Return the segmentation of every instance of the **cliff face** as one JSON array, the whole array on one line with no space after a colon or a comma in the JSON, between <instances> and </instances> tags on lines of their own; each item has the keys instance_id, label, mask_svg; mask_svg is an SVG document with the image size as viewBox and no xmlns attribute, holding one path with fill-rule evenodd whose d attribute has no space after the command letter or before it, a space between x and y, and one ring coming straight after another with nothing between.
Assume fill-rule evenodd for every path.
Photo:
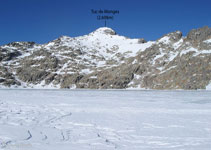
<instances>
[{"instance_id":1,"label":"cliff face","mask_svg":"<svg viewBox=\"0 0 211 150\"><path fill-rule=\"evenodd\" d=\"M182 32L178 31L167 34L155 41L149 41L147 42L143 39L131 39L116 34L116 32L109 28L100 28L90 34L73 38L67 36L63 36L46 44L41 45L33 42L14 42L6 45L0 46L0 87L53 88L81 88L104 89L144 88L149 89L205 89L210 82L211 78L211 28L207 27L191 30L186 37L182 36Z\"/></svg>"}]
</instances>

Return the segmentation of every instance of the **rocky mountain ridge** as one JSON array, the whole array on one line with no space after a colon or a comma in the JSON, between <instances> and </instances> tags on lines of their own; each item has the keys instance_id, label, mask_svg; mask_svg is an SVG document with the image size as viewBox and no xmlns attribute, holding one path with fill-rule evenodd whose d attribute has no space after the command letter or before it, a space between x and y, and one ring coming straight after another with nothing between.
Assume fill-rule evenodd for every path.
<instances>
[{"instance_id":1,"label":"rocky mountain ridge","mask_svg":"<svg viewBox=\"0 0 211 150\"><path fill-rule=\"evenodd\" d=\"M117 34L114 30L105 27L101 28L87 35L72 38L67 36L62 36L57 39L45 44L37 44L33 42L15 42L0 46L0 86L3 88L7 87L12 88L76 88L99 89L162 89L205 89L210 85L211 77L211 28L205 27L191 30L186 36L182 36L181 32L177 31L167 34L155 41L146 41L143 39L131 39Z\"/></svg>"}]
</instances>

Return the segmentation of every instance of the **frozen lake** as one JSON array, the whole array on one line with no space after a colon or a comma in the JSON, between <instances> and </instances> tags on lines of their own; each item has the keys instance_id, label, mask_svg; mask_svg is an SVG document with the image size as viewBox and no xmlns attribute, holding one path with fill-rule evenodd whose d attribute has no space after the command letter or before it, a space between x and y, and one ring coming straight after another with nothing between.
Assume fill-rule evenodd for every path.
<instances>
[{"instance_id":1,"label":"frozen lake","mask_svg":"<svg viewBox=\"0 0 211 150\"><path fill-rule=\"evenodd\" d=\"M110 150L114 149L125 150L210 150L211 146L211 91L141 91L109 90L107 91L99 90L10 90L0 90L0 149L23 150L93 150Z\"/></svg>"}]
</instances>

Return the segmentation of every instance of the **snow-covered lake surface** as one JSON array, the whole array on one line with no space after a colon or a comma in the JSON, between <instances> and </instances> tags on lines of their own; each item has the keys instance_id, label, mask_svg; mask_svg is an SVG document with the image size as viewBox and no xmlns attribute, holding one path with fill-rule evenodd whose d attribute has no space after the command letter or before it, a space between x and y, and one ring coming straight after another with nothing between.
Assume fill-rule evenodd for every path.
<instances>
[{"instance_id":1,"label":"snow-covered lake surface","mask_svg":"<svg viewBox=\"0 0 211 150\"><path fill-rule=\"evenodd\" d=\"M211 91L131 91L117 90L113 91L89 90L0 90L0 149L19 150L110 150L114 149L125 150L210 150L211 146Z\"/></svg>"}]
</instances>

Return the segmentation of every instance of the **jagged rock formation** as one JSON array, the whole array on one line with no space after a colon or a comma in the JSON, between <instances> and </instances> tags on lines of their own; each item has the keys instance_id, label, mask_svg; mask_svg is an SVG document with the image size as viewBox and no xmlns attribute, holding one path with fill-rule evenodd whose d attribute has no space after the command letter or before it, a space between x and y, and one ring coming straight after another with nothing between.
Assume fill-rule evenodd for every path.
<instances>
[{"instance_id":1,"label":"jagged rock formation","mask_svg":"<svg viewBox=\"0 0 211 150\"><path fill-rule=\"evenodd\" d=\"M0 83L1 87L50 88L80 88L103 89L145 88L148 89L205 89L210 82L211 78L211 28L207 27L191 30L185 38L179 30L165 35L156 41L146 41L142 38L138 39L131 39L116 34L116 32L109 28L100 28L90 34L73 38L67 36L63 36L48 43L42 45L31 42L15 42L0 46Z\"/></svg>"}]
</instances>

